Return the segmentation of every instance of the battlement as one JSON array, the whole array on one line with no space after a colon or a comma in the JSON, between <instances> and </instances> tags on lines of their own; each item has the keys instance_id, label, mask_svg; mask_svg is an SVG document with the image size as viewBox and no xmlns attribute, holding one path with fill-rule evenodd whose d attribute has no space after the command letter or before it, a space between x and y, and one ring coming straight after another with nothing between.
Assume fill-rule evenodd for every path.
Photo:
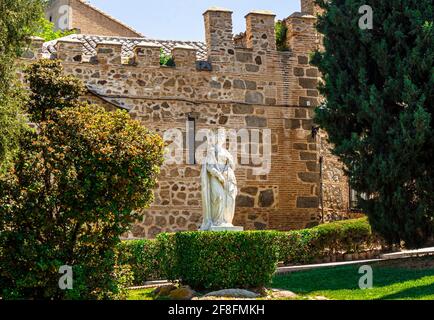
<instances>
[{"instance_id":1,"label":"battlement","mask_svg":"<svg viewBox=\"0 0 434 320\"><path fill-rule=\"evenodd\" d=\"M286 41L289 51L279 51L276 47L275 24L276 16L270 11L252 11L245 16L246 24L245 32L234 38L233 30L232 11L220 8L211 8L203 14L206 42L158 40L146 38L80 34L70 35L57 40L44 43L43 39L33 38L22 59L18 60L18 76L25 81L22 71L27 64L42 57L61 60L64 74L78 77L88 89L81 99L104 107L108 110L123 109L149 129L163 135L175 131L180 133L175 143L185 141L185 149L175 153L176 164L167 163L163 166L152 207L146 211L144 219L133 228L134 237L152 237L159 233L197 229L202 217L202 200L200 190L200 166L182 161L191 158L194 145L189 143L196 135L198 152L200 145L200 130L225 128L232 132L241 132L261 136L262 143L242 141L239 145L242 157L250 153L269 154L270 158L264 158L262 164L250 162L237 166L239 193L237 200L236 223L248 229L266 229L291 230L308 226L317 221L320 201L320 151L325 145L312 136L314 107L318 106L321 98L317 89L320 73L309 62L309 56L320 44L320 39L314 27L316 18L311 9L312 0L302 0L305 9L286 18L284 22L288 29ZM324 182L324 197L331 203L337 190L348 183L343 179ZM160 66L161 52L171 56L171 66ZM333 166L324 162L325 174L332 170L335 178L338 174ZM333 208L345 208L345 203L336 197L336 204L332 203ZM169 137L170 142L177 137ZM255 174L258 168L261 175Z\"/></svg>"},{"instance_id":2,"label":"battlement","mask_svg":"<svg viewBox=\"0 0 434 320\"><path fill-rule=\"evenodd\" d=\"M238 71L252 74L266 72L271 68L269 62L275 62L276 56L289 54L277 51L275 31L275 13L268 11L252 11L245 16L246 22L246 30L242 37L234 38L232 16L232 11L227 9L213 7L204 12L205 34L206 43L205 48L189 43L174 42L169 48L163 47L158 41L136 38L127 43L119 38L96 40L92 39L86 44L80 34L74 38L69 36L59 39L54 46L55 52L51 52L51 57L59 59L68 63L88 63L106 65L126 65L150 68L160 68L160 54L161 50L172 55L175 67L184 70L194 70L198 68L202 71L233 72ZM284 20L288 28L287 44L291 52L314 51L317 47L317 35L314 28L315 17L305 13L297 13ZM43 43L35 38L30 49L34 54L33 58L41 55ZM201 64L196 62L206 60L212 66L200 69ZM89 46L93 46L91 52L87 52ZM24 57L31 58L29 54ZM202 54L203 58L198 56Z\"/></svg>"},{"instance_id":3,"label":"battlement","mask_svg":"<svg viewBox=\"0 0 434 320\"><path fill-rule=\"evenodd\" d=\"M143 38L132 38L86 35L72 35L44 44L42 39L34 39L24 58L36 59L43 56L63 60L66 72L74 72L92 87L98 87L100 92L119 95L126 94L159 97L168 96L186 99L255 104L312 107L318 105L318 93L316 89L319 77L318 70L309 64L309 54L319 47L320 40L314 26L317 18L307 13L296 13L283 20L288 29L286 42L289 50L285 52L277 51L275 29L276 15L269 11L251 11L245 17L247 30L240 36L234 37L233 31L232 10L212 7L204 13L205 35L206 43L183 41L166 41ZM161 52L171 55L171 66L160 65Z\"/></svg>"}]
</instances>

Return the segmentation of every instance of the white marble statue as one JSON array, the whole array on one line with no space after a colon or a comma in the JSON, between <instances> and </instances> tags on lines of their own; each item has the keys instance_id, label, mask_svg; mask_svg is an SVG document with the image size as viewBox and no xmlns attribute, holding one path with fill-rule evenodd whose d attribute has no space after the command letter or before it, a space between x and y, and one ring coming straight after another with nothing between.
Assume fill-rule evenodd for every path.
<instances>
[{"instance_id":1,"label":"white marble statue","mask_svg":"<svg viewBox=\"0 0 434 320\"><path fill-rule=\"evenodd\" d=\"M220 138L217 142L209 146L206 159L204 161L201 176L203 208L204 220L200 230L205 231L215 230L216 228L225 229L235 228L232 223L235 211L235 203L238 191L237 188L237 183L235 175L235 164L232 155L224 148L225 140Z\"/></svg>"}]
</instances>

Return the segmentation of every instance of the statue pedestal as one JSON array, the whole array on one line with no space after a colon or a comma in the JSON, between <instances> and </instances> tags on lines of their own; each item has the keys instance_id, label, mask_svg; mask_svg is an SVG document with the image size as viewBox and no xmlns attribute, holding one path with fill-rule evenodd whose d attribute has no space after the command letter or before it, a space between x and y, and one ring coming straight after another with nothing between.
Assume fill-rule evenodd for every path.
<instances>
[{"instance_id":1,"label":"statue pedestal","mask_svg":"<svg viewBox=\"0 0 434 320\"><path fill-rule=\"evenodd\" d=\"M211 227L210 231L215 232L240 232L244 231L244 228L242 227L232 226L234 227L220 227L214 226L212 227Z\"/></svg>"}]
</instances>

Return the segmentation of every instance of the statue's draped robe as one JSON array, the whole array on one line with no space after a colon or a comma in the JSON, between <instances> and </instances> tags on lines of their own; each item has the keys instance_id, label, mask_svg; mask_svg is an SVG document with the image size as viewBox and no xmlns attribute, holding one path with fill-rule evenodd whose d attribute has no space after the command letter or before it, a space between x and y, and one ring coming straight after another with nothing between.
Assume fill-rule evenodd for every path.
<instances>
[{"instance_id":1,"label":"statue's draped robe","mask_svg":"<svg viewBox=\"0 0 434 320\"><path fill-rule=\"evenodd\" d=\"M211 229L211 227L233 227L232 223L235 211L235 200L238 192L236 179L234 169L234 162L231 154L225 149L219 146L210 147L210 149L203 165L201 177L202 187L202 198L204 215L204 219L201 230L206 231Z\"/></svg>"}]
</instances>

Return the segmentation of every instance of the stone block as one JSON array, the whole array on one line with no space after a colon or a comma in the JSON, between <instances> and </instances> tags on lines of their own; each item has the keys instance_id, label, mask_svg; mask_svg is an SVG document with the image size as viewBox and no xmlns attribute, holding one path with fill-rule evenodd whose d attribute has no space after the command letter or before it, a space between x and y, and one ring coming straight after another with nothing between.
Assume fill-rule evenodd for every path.
<instances>
[{"instance_id":1,"label":"stone block","mask_svg":"<svg viewBox=\"0 0 434 320\"><path fill-rule=\"evenodd\" d=\"M266 118L264 118L253 116L247 116L246 119L246 123L248 127L252 127L259 128L267 127L267 124L268 122Z\"/></svg>"},{"instance_id":2,"label":"stone block","mask_svg":"<svg viewBox=\"0 0 434 320\"><path fill-rule=\"evenodd\" d=\"M255 104L259 105L264 103L264 97L262 93L254 91L249 91L251 92L247 92L245 96L245 101L246 103Z\"/></svg>"},{"instance_id":3,"label":"stone block","mask_svg":"<svg viewBox=\"0 0 434 320\"><path fill-rule=\"evenodd\" d=\"M297 208L304 209L311 209L315 208L315 209L319 207L319 198L317 197L298 197L297 200Z\"/></svg>"}]
</instances>

